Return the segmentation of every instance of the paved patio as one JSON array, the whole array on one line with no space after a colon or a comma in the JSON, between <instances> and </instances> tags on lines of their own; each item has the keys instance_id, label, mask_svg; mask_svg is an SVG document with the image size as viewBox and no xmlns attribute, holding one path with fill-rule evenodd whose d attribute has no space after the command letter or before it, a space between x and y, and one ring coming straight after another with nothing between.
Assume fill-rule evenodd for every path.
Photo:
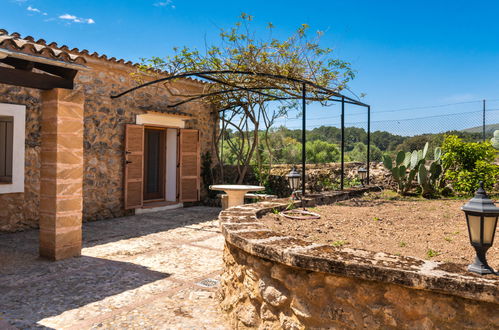
<instances>
[{"instance_id":1,"label":"paved patio","mask_svg":"<svg viewBox=\"0 0 499 330\"><path fill-rule=\"evenodd\" d=\"M21 328L87 329L92 328L120 329L129 328L152 329L225 329L224 320L218 310L215 294L217 287L204 286L198 282L207 279L218 279L222 266L223 238L219 231L216 219L220 209L204 207L188 208L88 223L84 224L84 246L81 257L57 262L50 262L38 258L38 230L9 234L0 234L0 330L9 325Z\"/></svg>"}]
</instances>

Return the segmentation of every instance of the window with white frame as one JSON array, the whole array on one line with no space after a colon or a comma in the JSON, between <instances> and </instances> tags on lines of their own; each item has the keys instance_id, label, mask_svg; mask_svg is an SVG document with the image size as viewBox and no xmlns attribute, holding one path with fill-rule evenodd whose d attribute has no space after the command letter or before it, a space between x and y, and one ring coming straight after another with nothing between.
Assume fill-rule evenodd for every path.
<instances>
[{"instance_id":1,"label":"window with white frame","mask_svg":"<svg viewBox=\"0 0 499 330\"><path fill-rule=\"evenodd\" d=\"M0 103L0 193L15 193L24 191L25 140L25 122L26 108L22 105L6 104Z\"/></svg>"}]
</instances>

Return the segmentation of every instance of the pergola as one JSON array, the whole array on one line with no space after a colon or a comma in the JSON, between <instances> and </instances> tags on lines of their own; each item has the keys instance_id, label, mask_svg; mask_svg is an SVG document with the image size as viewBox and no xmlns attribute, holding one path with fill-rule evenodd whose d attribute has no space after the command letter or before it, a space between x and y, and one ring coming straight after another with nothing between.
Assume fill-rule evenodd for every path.
<instances>
[{"instance_id":1,"label":"pergola","mask_svg":"<svg viewBox=\"0 0 499 330\"><path fill-rule=\"evenodd\" d=\"M341 103L341 172L340 189L344 190L344 164L345 142L345 103L363 107L367 109L367 184L369 184L370 158L370 105L343 95L331 89L308 80L277 74L258 72L230 70L214 70L210 71L187 72L173 75L150 81L115 95L111 95L111 98L117 98L144 87L181 78L196 77L220 87L216 90L188 96L183 100L167 106L171 108L175 108L183 104L212 96L244 91L254 93L264 97L266 101L293 100L302 100L302 193L305 196L306 171L306 119L307 101L336 102ZM230 109L230 107L216 110L220 112Z\"/></svg>"}]
</instances>

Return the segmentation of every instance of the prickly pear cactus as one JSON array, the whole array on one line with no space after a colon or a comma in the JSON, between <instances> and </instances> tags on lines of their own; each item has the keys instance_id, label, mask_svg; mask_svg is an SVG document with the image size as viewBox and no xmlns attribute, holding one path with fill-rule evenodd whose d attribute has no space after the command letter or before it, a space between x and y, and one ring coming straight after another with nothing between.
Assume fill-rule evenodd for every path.
<instances>
[{"instance_id":1,"label":"prickly pear cactus","mask_svg":"<svg viewBox=\"0 0 499 330\"><path fill-rule=\"evenodd\" d=\"M426 143L423 150L414 150L412 153L410 152L399 151L396 156L395 160L395 164L389 155L384 156L383 161L384 166L391 172L393 180L398 184L398 192L403 194L408 192L411 187L413 182L416 178L418 169L422 163L424 165L428 150L428 143Z\"/></svg>"}]
</instances>

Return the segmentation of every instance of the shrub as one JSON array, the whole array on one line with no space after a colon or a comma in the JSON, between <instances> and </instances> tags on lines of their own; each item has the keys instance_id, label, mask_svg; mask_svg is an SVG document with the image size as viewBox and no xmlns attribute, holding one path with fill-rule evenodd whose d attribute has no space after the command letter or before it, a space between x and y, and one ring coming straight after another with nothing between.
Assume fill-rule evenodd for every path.
<instances>
[{"instance_id":1,"label":"shrub","mask_svg":"<svg viewBox=\"0 0 499 330\"><path fill-rule=\"evenodd\" d=\"M356 142L352 151L346 153L346 161L356 161L365 162L367 157L367 145L361 142ZM370 152L370 161L375 162L379 162L383 160L383 154L381 150L377 147L375 145L371 145Z\"/></svg>"},{"instance_id":2,"label":"shrub","mask_svg":"<svg viewBox=\"0 0 499 330\"><path fill-rule=\"evenodd\" d=\"M495 151L490 142L478 143L464 142L456 136L450 135L445 137L442 147L443 152L442 161L445 171L445 177L452 185L455 190L463 193L472 194L478 187L480 181L483 181L486 189L491 189L497 181L499 174L499 166L494 164L495 155Z\"/></svg>"},{"instance_id":3,"label":"shrub","mask_svg":"<svg viewBox=\"0 0 499 330\"><path fill-rule=\"evenodd\" d=\"M313 141L306 141L306 155L308 163L316 163L314 164L320 163L337 162L340 158L340 152L338 146L334 144L319 140Z\"/></svg>"}]
</instances>

